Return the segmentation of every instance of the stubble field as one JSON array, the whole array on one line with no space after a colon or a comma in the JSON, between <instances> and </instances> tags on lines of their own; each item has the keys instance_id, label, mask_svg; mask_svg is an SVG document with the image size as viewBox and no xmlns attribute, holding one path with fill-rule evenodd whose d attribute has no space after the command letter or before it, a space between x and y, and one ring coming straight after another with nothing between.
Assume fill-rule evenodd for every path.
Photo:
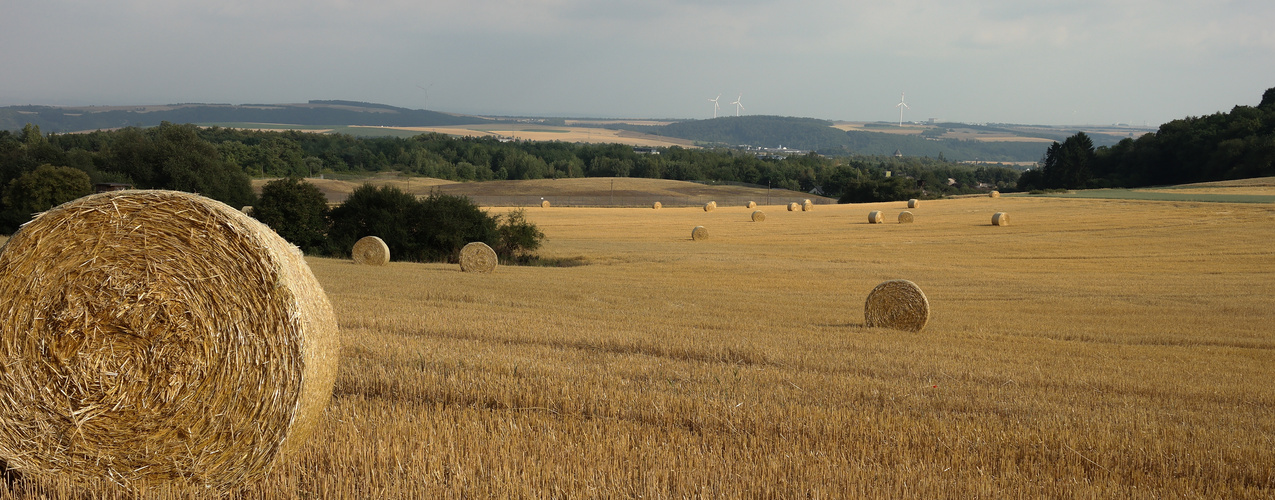
<instances>
[{"instance_id":1,"label":"stubble field","mask_svg":"<svg viewBox=\"0 0 1275 500\"><path fill-rule=\"evenodd\" d=\"M1134 497L1270 497L1275 490L1275 258L1275 206L1271 205L1001 197L921 202L913 225L893 222L906 203L818 206L809 213L765 205L766 221L753 224L746 209L529 208L526 215L546 233L545 257L578 257L588 265L567 268L501 267L492 275L462 274L455 265L398 263L374 269L335 259L308 258L337 311L344 342L340 373L323 425L297 458L231 495L248 498L731 497ZM889 279L911 279L927 293L933 313L929 325L919 334L863 327L863 303L872 286ZM708 227L710 239L692 242L689 231L698 224ZM1009 212L1012 226L993 227L991 215ZM870 210L885 210L886 224L866 224ZM69 486L35 482L35 491L61 491Z\"/></svg>"}]
</instances>

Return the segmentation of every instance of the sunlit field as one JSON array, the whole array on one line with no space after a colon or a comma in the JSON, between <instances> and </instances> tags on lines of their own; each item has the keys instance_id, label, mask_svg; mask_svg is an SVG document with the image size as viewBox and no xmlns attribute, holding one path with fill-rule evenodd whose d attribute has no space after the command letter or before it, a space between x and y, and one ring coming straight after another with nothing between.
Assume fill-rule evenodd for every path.
<instances>
[{"instance_id":1,"label":"sunlit field","mask_svg":"<svg viewBox=\"0 0 1275 500\"><path fill-rule=\"evenodd\" d=\"M1016 197L921 201L913 225L894 222L907 203L817 206L810 213L763 205L767 220L754 224L747 208L533 208L525 212L548 236L541 255L585 263L574 267L500 267L491 275L461 273L457 265L398 263L371 269L345 260L309 258L337 311L344 342L341 369L324 423L300 453L263 481L230 494L248 498L674 498L695 497L792 498L881 497L942 498L1071 497L1077 498L1272 497L1275 482L1275 204L1227 204ZM933 314L919 334L864 327L864 299L873 286L890 279L911 279L927 294ZM76 490L49 480L27 480L17 487L39 493ZM692 242L689 232L699 224L709 229L710 239ZM1011 226L991 226L992 213L1008 212ZM885 224L867 224L872 209L885 211ZM159 496L199 496L179 490Z\"/></svg>"}]
</instances>

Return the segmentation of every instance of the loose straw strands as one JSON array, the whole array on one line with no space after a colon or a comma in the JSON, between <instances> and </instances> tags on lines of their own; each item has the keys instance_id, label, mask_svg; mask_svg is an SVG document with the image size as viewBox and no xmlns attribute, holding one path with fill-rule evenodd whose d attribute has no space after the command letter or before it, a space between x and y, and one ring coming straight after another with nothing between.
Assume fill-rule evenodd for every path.
<instances>
[{"instance_id":1,"label":"loose straw strands","mask_svg":"<svg viewBox=\"0 0 1275 500\"><path fill-rule=\"evenodd\" d=\"M340 350L336 318L323 290L302 258L272 230L229 206L197 195L167 191L118 191L84 197L40 214L14 235L0 252L0 312L0 437L0 458L19 472L67 478L79 483L105 479L134 489L167 482L193 483L221 491L260 477L301 445L320 419L330 398Z\"/></svg>"}]
</instances>

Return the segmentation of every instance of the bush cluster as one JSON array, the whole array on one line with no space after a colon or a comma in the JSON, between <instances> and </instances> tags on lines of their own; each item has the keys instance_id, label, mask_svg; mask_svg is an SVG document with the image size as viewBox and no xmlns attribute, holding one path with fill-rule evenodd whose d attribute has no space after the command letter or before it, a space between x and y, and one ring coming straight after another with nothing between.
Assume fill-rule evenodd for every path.
<instances>
[{"instance_id":1,"label":"bush cluster","mask_svg":"<svg viewBox=\"0 0 1275 500\"><path fill-rule=\"evenodd\" d=\"M354 190L342 204L329 210L324 196L315 185L296 178L286 178L267 183L263 188L258 205L254 207L254 216L307 253L347 258L354 243L364 236L377 236L386 243L394 260L425 262L431 261L456 262L461 248L470 242L481 241L492 247L503 262L526 261L539 246L545 235L519 210L502 216L490 216L466 197L441 194L421 198L391 186L378 187L366 184Z\"/></svg>"}]
</instances>

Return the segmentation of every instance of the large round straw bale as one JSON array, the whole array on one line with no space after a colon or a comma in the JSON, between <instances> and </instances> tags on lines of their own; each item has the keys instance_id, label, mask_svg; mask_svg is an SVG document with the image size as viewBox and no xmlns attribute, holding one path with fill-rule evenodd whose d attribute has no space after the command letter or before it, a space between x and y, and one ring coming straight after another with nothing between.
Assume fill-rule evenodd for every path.
<instances>
[{"instance_id":1,"label":"large round straw bale","mask_svg":"<svg viewBox=\"0 0 1275 500\"><path fill-rule=\"evenodd\" d=\"M1001 196L1000 195L999 191L995 190L989 192L989 197L994 198L998 198Z\"/></svg>"},{"instance_id":2,"label":"large round straw bale","mask_svg":"<svg viewBox=\"0 0 1275 500\"><path fill-rule=\"evenodd\" d=\"M716 206L716 202L714 201L710 201L704 205L704 211L708 212L711 211L715 210Z\"/></svg>"},{"instance_id":3,"label":"large round straw bale","mask_svg":"<svg viewBox=\"0 0 1275 500\"><path fill-rule=\"evenodd\" d=\"M788 211L796 211L800 208L799 204L793 202L788 205Z\"/></svg>"},{"instance_id":4,"label":"large round straw bale","mask_svg":"<svg viewBox=\"0 0 1275 500\"><path fill-rule=\"evenodd\" d=\"M812 201L808 199L807 198L802 205L802 211L812 211L814 205Z\"/></svg>"},{"instance_id":5,"label":"large round straw bale","mask_svg":"<svg viewBox=\"0 0 1275 500\"><path fill-rule=\"evenodd\" d=\"M546 200L542 200L541 205L542 208L550 208L551 204L550 201Z\"/></svg>"},{"instance_id":6,"label":"large round straw bale","mask_svg":"<svg viewBox=\"0 0 1275 500\"><path fill-rule=\"evenodd\" d=\"M387 264L390 260L390 251L384 241L378 237L374 236L366 236L355 243L351 251L354 262L358 264L379 266Z\"/></svg>"},{"instance_id":7,"label":"large round straw bale","mask_svg":"<svg viewBox=\"0 0 1275 500\"><path fill-rule=\"evenodd\" d=\"M697 226L693 228L691 235L693 241L703 240L708 238L708 233L707 229L703 226Z\"/></svg>"},{"instance_id":8,"label":"large round straw bale","mask_svg":"<svg viewBox=\"0 0 1275 500\"><path fill-rule=\"evenodd\" d=\"M898 223L914 223L914 215L908 211L904 211L899 214L898 219Z\"/></svg>"},{"instance_id":9,"label":"large round straw bale","mask_svg":"<svg viewBox=\"0 0 1275 500\"><path fill-rule=\"evenodd\" d=\"M755 201L748 201L746 204L746 208L756 208L757 205Z\"/></svg>"},{"instance_id":10,"label":"large round straw bale","mask_svg":"<svg viewBox=\"0 0 1275 500\"><path fill-rule=\"evenodd\" d=\"M928 299L916 284L907 280L893 280L881 283L870 292L865 303L865 322L867 327L882 327L910 331L921 331L928 321L930 313Z\"/></svg>"},{"instance_id":11,"label":"large round straw bale","mask_svg":"<svg viewBox=\"0 0 1275 500\"><path fill-rule=\"evenodd\" d=\"M1003 212L998 212L993 215L992 220L992 224L995 226L1008 226L1007 214Z\"/></svg>"},{"instance_id":12,"label":"large round straw bale","mask_svg":"<svg viewBox=\"0 0 1275 500\"><path fill-rule=\"evenodd\" d=\"M489 246L482 242L471 242L462 248L459 255L459 263L462 272L467 272L490 273L497 267L498 259L494 250Z\"/></svg>"},{"instance_id":13,"label":"large round straw bale","mask_svg":"<svg viewBox=\"0 0 1275 500\"><path fill-rule=\"evenodd\" d=\"M907 203L907 208L917 208L919 204L919 200L915 199L909 199Z\"/></svg>"},{"instance_id":14,"label":"large round straw bale","mask_svg":"<svg viewBox=\"0 0 1275 500\"><path fill-rule=\"evenodd\" d=\"M880 211L872 211L868 216L868 222L872 224L882 223L884 219L883 218L883 213Z\"/></svg>"},{"instance_id":15,"label":"large round straw bale","mask_svg":"<svg viewBox=\"0 0 1275 500\"><path fill-rule=\"evenodd\" d=\"M0 460L19 472L70 479L74 482L112 481L134 489L167 482L185 482L221 490L261 477L298 447L320 420L331 395L340 350L336 317L319 283L293 247L266 226L225 204L185 192L128 190L91 195L53 208L22 227L0 251L0 374Z\"/></svg>"},{"instance_id":16,"label":"large round straw bale","mask_svg":"<svg viewBox=\"0 0 1275 500\"><path fill-rule=\"evenodd\" d=\"M751 220L754 222L761 222L765 221L766 217L765 212L758 210L751 213Z\"/></svg>"},{"instance_id":17,"label":"large round straw bale","mask_svg":"<svg viewBox=\"0 0 1275 500\"><path fill-rule=\"evenodd\" d=\"M658 209L662 208L662 203L658 201L657 201L653 203L653 209Z\"/></svg>"}]
</instances>

